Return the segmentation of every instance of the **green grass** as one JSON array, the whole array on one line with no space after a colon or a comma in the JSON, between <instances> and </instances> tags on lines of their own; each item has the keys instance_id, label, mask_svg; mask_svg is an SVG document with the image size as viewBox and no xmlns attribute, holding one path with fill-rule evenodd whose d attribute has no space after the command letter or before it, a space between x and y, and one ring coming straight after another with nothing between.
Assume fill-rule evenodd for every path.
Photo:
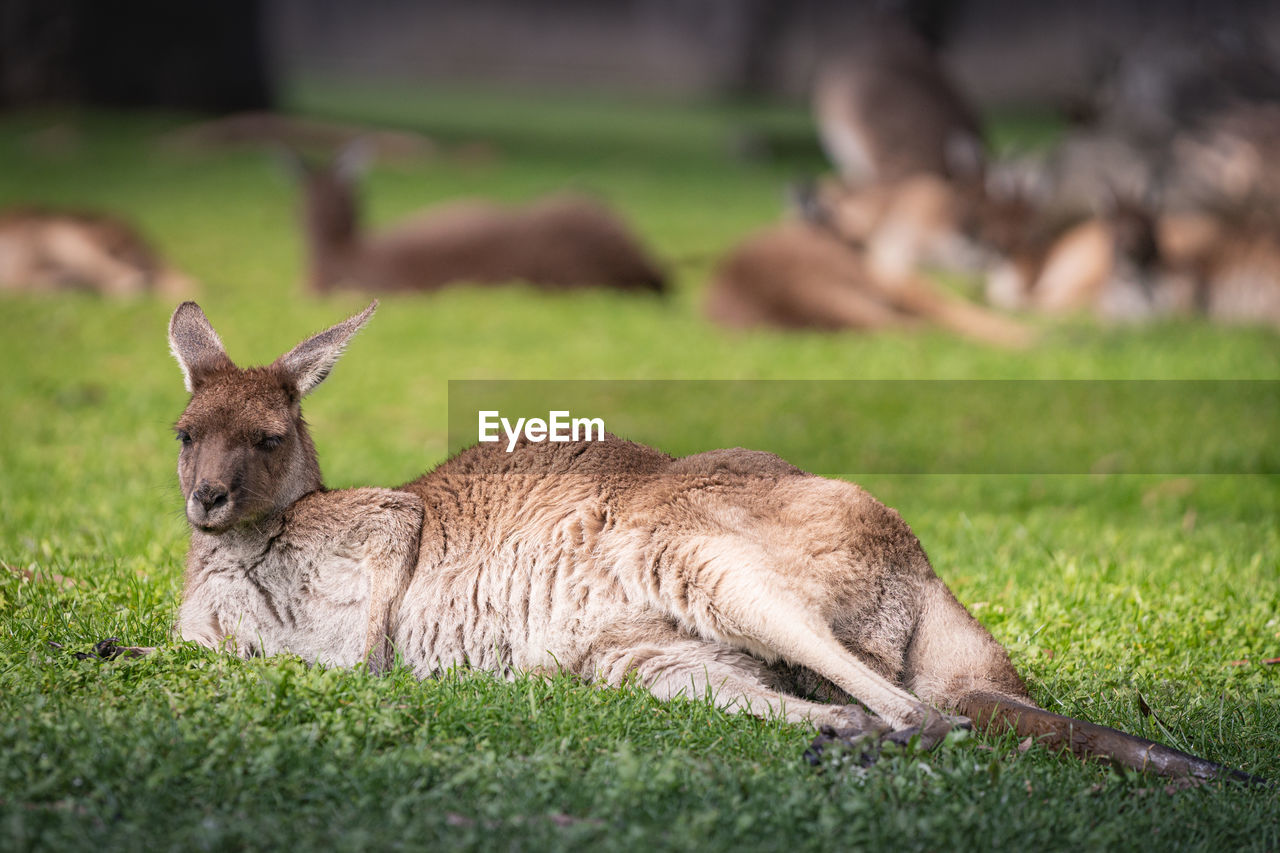
<instances>
[{"instance_id":1,"label":"green grass","mask_svg":"<svg viewBox=\"0 0 1280 853\"><path fill-rule=\"evenodd\" d=\"M170 641L186 544L169 429L186 398L164 340L166 301L8 297L0 306L0 561L44 576L42 581L0 571L0 848L141 849L313 847L788 849L1280 848L1278 793L1217 784L1185 790L991 738L963 738L927 755L890 754L872 768L813 771L799 758L811 734L802 727L718 713L703 701L658 703L638 689L603 690L564 679L503 681L463 672L428 682L309 667L294 659L238 661ZM805 115L785 108L646 104L314 88L295 94L299 105L342 118L377 118L430 132L446 144L440 159L378 168L367 186L371 218L385 222L430 202L471 193L518 199L569 184L593 190L620 207L675 269L677 294L667 302L602 294L556 297L515 288L390 299L307 408L330 486L403 482L438 461L446 450L448 379L1280 378L1280 339L1272 332L1182 323L1107 329L1080 322L1050 326L1034 351L1010 355L937 334L851 335L724 334L700 320L696 308L712 261L744 233L775 219L785 180L822 169ZM1280 778L1280 667L1260 663L1280 655L1280 479L1272 474L1193 476L868 476L862 482L911 521L940 573L1009 650L1045 707L1146 735L1262 775ZM359 297L304 298L291 188L266 155L175 155L151 144L176 118L57 114L0 119L0 199L105 206L125 211L205 287L200 300L240 363L261 362L361 306ZM69 655L108 635L166 648L145 660L91 664ZM73 152L39 149L32 134L57 123L76 129ZM729 155L743 134L764 140L776 157L745 161ZM884 414L884 433L930 433L906 412ZM448 153L473 140L490 140L497 156L480 161ZM1041 124L1009 121L998 138L1043 138ZM669 432L680 437L681 412L670 412Z\"/></svg>"}]
</instances>

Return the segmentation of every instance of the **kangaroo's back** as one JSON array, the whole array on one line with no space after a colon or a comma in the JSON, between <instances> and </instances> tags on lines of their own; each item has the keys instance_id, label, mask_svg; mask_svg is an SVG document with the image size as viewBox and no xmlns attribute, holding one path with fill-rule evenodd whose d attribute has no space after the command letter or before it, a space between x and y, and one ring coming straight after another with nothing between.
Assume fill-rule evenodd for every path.
<instances>
[{"instance_id":1,"label":"kangaroo's back","mask_svg":"<svg viewBox=\"0 0 1280 853\"><path fill-rule=\"evenodd\" d=\"M720 261L713 275L704 309L710 319L724 326L738 328L765 326L798 329L804 328L873 330L909 324L911 320L873 292L863 254L827 233L803 223L788 223L771 227L748 237Z\"/></svg>"},{"instance_id":2,"label":"kangaroo's back","mask_svg":"<svg viewBox=\"0 0 1280 853\"><path fill-rule=\"evenodd\" d=\"M425 212L389 230L371 236L364 246L361 261L369 280L382 282L390 289L407 290L436 289L454 283L499 284L522 281L552 290L603 287L624 290L663 292L666 276L621 219L602 204L581 196L564 194L549 196L526 205L511 207L478 200L453 202Z\"/></svg>"},{"instance_id":3,"label":"kangaroo's back","mask_svg":"<svg viewBox=\"0 0 1280 853\"><path fill-rule=\"evenodd\" d=\"M455 284L487 285L525 282L548 290L597 287L631 291L663 292L665 273L619 216L600 203L576 195L551 196L525 206L506 206L479 200L453 202L429 209L381 231L366 233L361 225L356 194L361 164L352 152L344 151L329 165L297 164L303 187L303 221L307 244L310 288L320 290L351 288L383 292L432 291Z\"/></svg>"}]
</instances>

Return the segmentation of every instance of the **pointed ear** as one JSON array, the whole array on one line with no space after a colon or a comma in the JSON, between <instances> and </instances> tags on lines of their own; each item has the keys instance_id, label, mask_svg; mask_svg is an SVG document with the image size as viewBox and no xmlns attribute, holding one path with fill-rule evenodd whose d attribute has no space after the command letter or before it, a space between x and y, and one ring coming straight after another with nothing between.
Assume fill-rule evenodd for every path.
<instances>
[{"instance_id":1,"label":"pointed ear","mask_svg":"<svg viewBox=\"0 0 1280 853\"><path fill-rule=\"evenodd\" d=\"M294 385L299 398L305 396L327 377L349 341L370 319L379 303L375 300L362 312L304 341L277 360L276 365L283 369Z\"/></svg>"},{"instance_id":2,"label":"pointed ear","mask_svg":"<svg viewBox=\"0 0 1280 853\"><path fill-rule=\"evenodd\" d=\"M171 351L182 369L186 390L190 392L195 390L205 375L214 370L232 365L216 332L197 303L187 301L178 306L170 319L168 337Z\"/></svg>"}]
</instances>

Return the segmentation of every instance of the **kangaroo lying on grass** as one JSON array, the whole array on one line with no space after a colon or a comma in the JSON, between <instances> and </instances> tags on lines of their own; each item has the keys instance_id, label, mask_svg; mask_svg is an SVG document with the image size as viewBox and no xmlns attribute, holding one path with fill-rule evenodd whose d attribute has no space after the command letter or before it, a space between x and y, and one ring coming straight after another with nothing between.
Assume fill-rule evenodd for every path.
<instances>
[{"instance_id":1,"label":"kangaroo lying on grass","mask_svg":"<svg viewBox=\"0 0 1280 853\"><path fill-rule=\"evenodd\" d=\"M866 331L918 327L930 324L990 345L1017 348L1026 347L1034 340L1031 332L1017 322L949 294L912 269L900 274L879 274L874 261L862 247L850 245L827 230L804 222L789 222L767 228L748 237L719 262L709 287L705 311L712 320L727 327L771 326L785 328L853 329Z\"/></svg>"},{"instance_id":2,"label":"kangaroo lying on grass","mask_svg":"<svg viewBox=\"0 0 1280 853\"><path fill-rule=\"evenodd\" d=\"M342 150L330 165L314 165L295 158L303 189L303 221L309 266L308 287L320 293L344 287L376 292L434 291L451 284L503 284L523 281L550 291L595 287L629 291L664 292L666 286L665 273L646 253L625 223L608 208L586 197L568 193L548 196L519 207L508 207L476 199L439 206L394 226L371 234L362 232L355 187L366 158L366 146L354 145Z\"/></svg>"},{"instance_id":3,"label":"kangaroo lying on grass","mask_svg":"<svg viewBox=\"0 0 1280 853\"><path fill-rule=\"evenodd\" d=\"M617 686L631 673L658 698L711 693L719 707L832 727L826 736L916 736L931 746L960 724L1013 730L1059 747L1170 775L1240 775L1218 765L1118 731L1054 715L1036 707L1002 647L953 597L902 518L853 484L810 475L769 454L738 449L713 451L679 459L615 437L595 442L475 446L403 487L326 490L299 402L328 375L345 346L377 305L303 342L264 368L234 366L200 307L188 301L172 315L168 337L192 398L177 423L179 478L192 531L179 628L182 639L247 655L289 652L329 665L387 668L396 652L422 678L459 663L500 673L554 667ZM822 684L844 704L825 704L788 694L803 682Z\"/></svg>"},{"instance_id":4,"label":"kangaroo lying on grass","mask_svg":"<svg viewBox=\"0 0 1280 853\"><path fill-rule=\"evenodd\" d=\"M17 207L0 211L0 291L53 292L75 290L98 292L106 296L134 296L153 290L172 297L188 296L195 287L194 282L167 265L141 235L131 226L117 217L95 212L55 210L32 207Z\"/></svg>"}]
</instances>

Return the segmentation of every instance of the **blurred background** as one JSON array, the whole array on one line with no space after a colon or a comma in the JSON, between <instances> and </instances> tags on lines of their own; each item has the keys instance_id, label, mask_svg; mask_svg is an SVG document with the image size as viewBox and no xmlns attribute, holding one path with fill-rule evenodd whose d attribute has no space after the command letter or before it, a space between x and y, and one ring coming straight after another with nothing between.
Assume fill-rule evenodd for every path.
<instances>
[{"instance_id":1,"label":"blurred background","mask_svg":"<svg viewBox=\"0 0 1280 853\"><path fill-rule=\"evenodd\" d=\"M447 379L672 378L1271 378L1280 374L1280 178L1280 7L1246 2L839 2L760 0L476 0L467 4L402 0L226 0L218 4L7 0L0 9L0 356L21 367L0 382L8 428L47 423L50 455L91 429L119 433L118 418L132 406L120 454L155 469L156 488L168 488L167 457L156 451L182 394L160 330L178 298L198 297L238 359L251 363L377 297L388 299L346 394L320 395L313 411L321 434L370 436L364 443L333 441L325 457L337 483L405 480L446 451L445 407ZM495 270L464 265L446 281L411 275L443 268L441 245L467 234L469 264L526 244L526 254ZM824 106L818 83L830 67L847 82L869 74L875 85L836 91L834 111ZM34 501L49 470L17 446L6 459L33 477L23 499ZM546 259L537 250L552 245L630 259L625 269L583 257ZM1160 228L1182 225L1195 249L1174 254ZM1063 266L1083 276L1077 289L1053 296ZM861 145L877 152L870 173L846 153ZM84 486L80 469L65 467L68 494ZM1113 282L1129 302L1103 304ZM1221 307L1215 293L1246 293ZM1141 208L1128 219L1115 197Z\"/></svg>"},{"instance_id":2,"label":"blurred background","mask_svg":"<svg viewBox=\"0 0 1280 853\"><path fill-rule=\"evenodd\" d=\"M1137 50L1181 53L1186 62L1216 41L1236 51L1274 56L1280 36L1280 12L1273 5L1242 0L1129 0L1122 2L976 0L861 3L830 0L630 0L602 4L584 0L478 0L468 3L395 0L231 0L213 5L176 6L156 0L106 5L88 0L5 0L0 38L0 101L6 108L73 103L231 111L277 107L292 81L316 76L695 97L767 96L804 100L822 49L873 9L901 15L938 49L966 92L984 109L1033 105L1076 110L1089 103L1118 61Z\"/></svg>"}]
</instances>

